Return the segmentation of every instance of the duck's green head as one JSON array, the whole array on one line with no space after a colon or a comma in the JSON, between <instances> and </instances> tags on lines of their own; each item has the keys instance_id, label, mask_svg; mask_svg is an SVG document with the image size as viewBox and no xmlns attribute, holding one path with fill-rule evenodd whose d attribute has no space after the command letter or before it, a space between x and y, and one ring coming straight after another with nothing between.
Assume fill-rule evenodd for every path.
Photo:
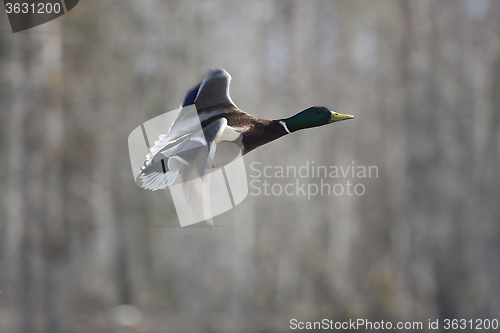
<instances>
[{"instance_id":1,"label":"duck's green head","mask_svg":"<svg viewBox=\"0 0 500 333\"><path fill-rule=\"evenodd\" d=\"M340 114L336 112L332 111L325 107L319 106L315 106L304 110L301 112L289 118L283 120L285 123L289 131L292 132L303 129L320 126L335 122L355 118L351 115Z\"/></svg>"}]
</instances>

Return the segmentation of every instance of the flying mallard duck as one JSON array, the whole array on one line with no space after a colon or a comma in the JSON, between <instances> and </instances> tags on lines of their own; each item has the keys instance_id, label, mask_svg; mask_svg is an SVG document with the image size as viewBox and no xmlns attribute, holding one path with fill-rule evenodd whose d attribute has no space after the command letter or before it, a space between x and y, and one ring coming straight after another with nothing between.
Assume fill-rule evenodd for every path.
<instances>
[{"instance_id":1,"label":"flying mallard duck","mask_svg":"<svg viewBox=\"0 0 500 333\"><path fill-rule=\"evenodd\" d=\"M203 81L187 94L181 106L181 111L166 135L161 135L146 157L140 176L143 188L155 191L172 185L181 174L183 183L195 179L204 175L206 169L216 168L227 164L239 156L244 155L258 147L298 130L320 126L339 121L354 118L350 115L340 114L321 106L310 107L289 118L274 120L268 120L256 118L242 111L234 104L229 95L229 85L232 77L225 70L217 69L211 69Z\"/></svg>"}]
</instances>

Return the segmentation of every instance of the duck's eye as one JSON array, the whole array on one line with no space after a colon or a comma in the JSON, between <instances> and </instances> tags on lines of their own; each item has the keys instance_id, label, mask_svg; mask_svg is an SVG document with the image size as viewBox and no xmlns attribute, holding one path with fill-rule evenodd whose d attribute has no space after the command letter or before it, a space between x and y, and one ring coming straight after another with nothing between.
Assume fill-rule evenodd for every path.
<instances>
[{"instance_id":1,"label":"duck's eye","mask_svg":"<svg viewBox=\"0 0 500 333\"><path fill-rule=\"evenodd\" d=\"M315 112L315 114L320 114L322 111L320 109L316 109Z\"/></svg>"}]
</instances>

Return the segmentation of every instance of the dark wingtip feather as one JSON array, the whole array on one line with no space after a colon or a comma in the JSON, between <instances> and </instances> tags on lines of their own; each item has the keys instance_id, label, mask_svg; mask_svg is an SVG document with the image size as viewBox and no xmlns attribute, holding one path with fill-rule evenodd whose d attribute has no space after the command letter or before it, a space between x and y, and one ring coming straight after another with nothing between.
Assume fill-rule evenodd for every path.
<instances>
[{"instance_id":1,"label":"dark wingtip feather","mask_svg":"<svg viewBox=\"0 0 500 333\"><path fill-rule=\"evenodd\" d=\"M201 84L199 84L191 90L186 96L182 104L182 107L185 107L194 104Z\"/></svg>"}]
</instances>

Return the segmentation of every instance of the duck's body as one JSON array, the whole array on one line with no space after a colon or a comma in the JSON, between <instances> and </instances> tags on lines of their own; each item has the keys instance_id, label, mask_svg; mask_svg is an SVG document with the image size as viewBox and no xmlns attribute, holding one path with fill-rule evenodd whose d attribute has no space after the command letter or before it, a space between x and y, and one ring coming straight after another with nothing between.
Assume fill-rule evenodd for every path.
<instances>
[{"instance_id":1,"label":"duck's body","mask_svg":"<svg viewBox=\"0 0 500 333\"><path fill-rule=\"evenodd\" d=\"M205 169L216 168L224 165L258 147L298 130L327 124L333 122L353 118L352 116L339 114L324 107L311 107L289 118L274 120L269 120L256 118L239 109L232 101L229 95L229 85L231 77L227 71L212 69L201 83L188 93L181 106L181 111L166 135L162 135L151 149L141 170L141 177L143 188L154 190L164 188L174 183L178 175L182 174L184 182L203 176ZM192 108L193 103L196 108Z\"/></svg>"},{"instance_id":2,"label":"duck's body","mask_svg":"<svg viewBox=\"0 0 500 333\"><path fill-rule=\"evenodd\" d=\"M241 154L244 155L254 149L285 135L289 134L280 120L269 120L256 118L242 111L234 105L230 104L224 104L214 107L198 110L198 114L200 119L207 118L201 122L202 127L206 127L213 121L223 118L227 119L227 126L231 128L239 134L238 142L241 144ZM204 114L209 114L211 117L204 117Z\"/></svg>"}]
</instances>

